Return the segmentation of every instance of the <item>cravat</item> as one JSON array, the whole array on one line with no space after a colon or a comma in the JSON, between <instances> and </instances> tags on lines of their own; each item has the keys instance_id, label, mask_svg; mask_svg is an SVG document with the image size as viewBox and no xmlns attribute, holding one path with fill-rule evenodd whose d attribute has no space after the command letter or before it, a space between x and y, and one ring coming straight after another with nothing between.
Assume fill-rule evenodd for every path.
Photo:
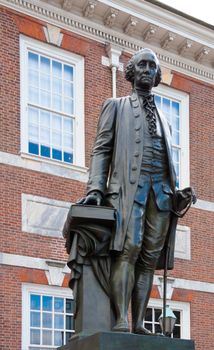
<instances>
[{"instance_id":1,"label":"cravat","mask_svg":"<svg viewBox=\"0 0 214 350\"><path fill-rule=\"evenodd\" d=\"M154 101L154 97L153 95L149 95L145 97L143 97L143 108L145 109L146 115L146 119L148 123L148 128L149 132L151 135L155 135L157 131L156 117L155 112L156 107Z\"/></svg>"}]
</instances>

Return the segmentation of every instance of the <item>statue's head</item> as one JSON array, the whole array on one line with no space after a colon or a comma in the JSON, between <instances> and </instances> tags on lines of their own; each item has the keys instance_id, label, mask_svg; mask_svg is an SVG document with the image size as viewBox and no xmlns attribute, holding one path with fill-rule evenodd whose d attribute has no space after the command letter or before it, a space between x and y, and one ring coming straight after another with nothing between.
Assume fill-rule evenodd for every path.
<instances>
[{"instance_id":1,"label":"statue's head","mask_svg":"<svg viewBox=\"0 0 214 350\"><path fill-rule=\"evenodd\" d=\"M161 71L158 58L154 52L148 48L144 48L133 55L129 61L126 68L125 75L126 80L131 81L133 88L144 89L150 89L156 86L160 83L161 79Z\"/></svg>"}]
</instances>

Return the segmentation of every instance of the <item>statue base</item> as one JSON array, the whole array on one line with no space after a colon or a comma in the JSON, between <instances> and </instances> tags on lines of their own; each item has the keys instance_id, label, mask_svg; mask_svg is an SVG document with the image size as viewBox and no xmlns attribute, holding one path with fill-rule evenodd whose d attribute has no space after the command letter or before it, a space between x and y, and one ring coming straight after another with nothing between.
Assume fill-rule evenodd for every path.
<instances>
[{"instance_id":1,"label":"statue base","mask_svg":"<svg viewBox=\"0 0 214 350\"><path fill-rule=\"evenodd\" d=\"M58 348L58 350L195 350L194 341L190 340L178 339L173 339L166 337L161 336L157 336L137 335L129 333L104 332L100 332L90 336L82 337L74 336L68 344L64 346Z\"/></svg>"}]
</instances>

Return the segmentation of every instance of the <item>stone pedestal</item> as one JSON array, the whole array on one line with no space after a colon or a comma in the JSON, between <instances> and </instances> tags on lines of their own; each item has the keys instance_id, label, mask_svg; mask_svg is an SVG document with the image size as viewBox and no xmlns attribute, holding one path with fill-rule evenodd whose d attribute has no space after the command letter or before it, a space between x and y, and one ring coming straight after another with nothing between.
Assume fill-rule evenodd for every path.
<instances>
[{"instance_id":1,"label":"stone pedestal","mask_svg":"<svg viewBox=\"0 0 214 350\"><path fill-rule=\"evenodd\" d=\"M78 337L89 335L100 332L107 332L111 331L114 320L109 298L103 290L100 285L96 278L90 265L83 265L82 275L78 284L78 291L77 310L74 322L75 322L75 332Z\"/></svg>"},{"instance_id":2,"label":"stone pedestal","mask_svg":"<svg viewBox=\"0 0 214 350\"><path fill-rule=\"evenodd\" d=\"M169 338L160 336L152 336L136 335L128 333L123 333L103 332L101 333L97 333L87 337L81 339L77 337L72 340L66 345L57 349L60 350L193 350L195 349L193 340L173 339Z\"/></svg>"}]
</instances>

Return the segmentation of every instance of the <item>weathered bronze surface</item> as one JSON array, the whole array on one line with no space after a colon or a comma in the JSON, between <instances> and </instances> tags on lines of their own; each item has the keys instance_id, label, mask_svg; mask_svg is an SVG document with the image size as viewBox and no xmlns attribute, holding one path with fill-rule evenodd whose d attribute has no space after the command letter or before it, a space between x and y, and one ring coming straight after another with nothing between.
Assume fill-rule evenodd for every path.
<instances>
[{"instance_id":1,"label":"weathered bronze surface","mask_svg":"<svg viewBox=\"0 0 214 350\"><path fill-rule=\"evenodd\" d=\"M96 138L92 153L87 190L87 196L80 202L85 205L110 206L117 210L116 224L109 241L109 256L110 260L109 295L114 307L116 320L112 330L120 332L130 332L127 316L129 303L132 299L132 332L139 334L149 334L143 326L143 320L151 291L155 269L164 269L166 247L169 247L167 268L172 270L174 261L174 247L177 216L172 212L175 208L174 201L176 197L176 176L172 159L172 151L171 130L166 118L156 107L153 96L151 92L153 87L158 85L161 79L161 72L156 54L148 49L143 49L135 54L130 60L126 69L126 79L131 82L133 90L131 96L108 99L103 105L98 125ZM191 201L191 195L186 197Z\"/></svg>"}]
</instances>

